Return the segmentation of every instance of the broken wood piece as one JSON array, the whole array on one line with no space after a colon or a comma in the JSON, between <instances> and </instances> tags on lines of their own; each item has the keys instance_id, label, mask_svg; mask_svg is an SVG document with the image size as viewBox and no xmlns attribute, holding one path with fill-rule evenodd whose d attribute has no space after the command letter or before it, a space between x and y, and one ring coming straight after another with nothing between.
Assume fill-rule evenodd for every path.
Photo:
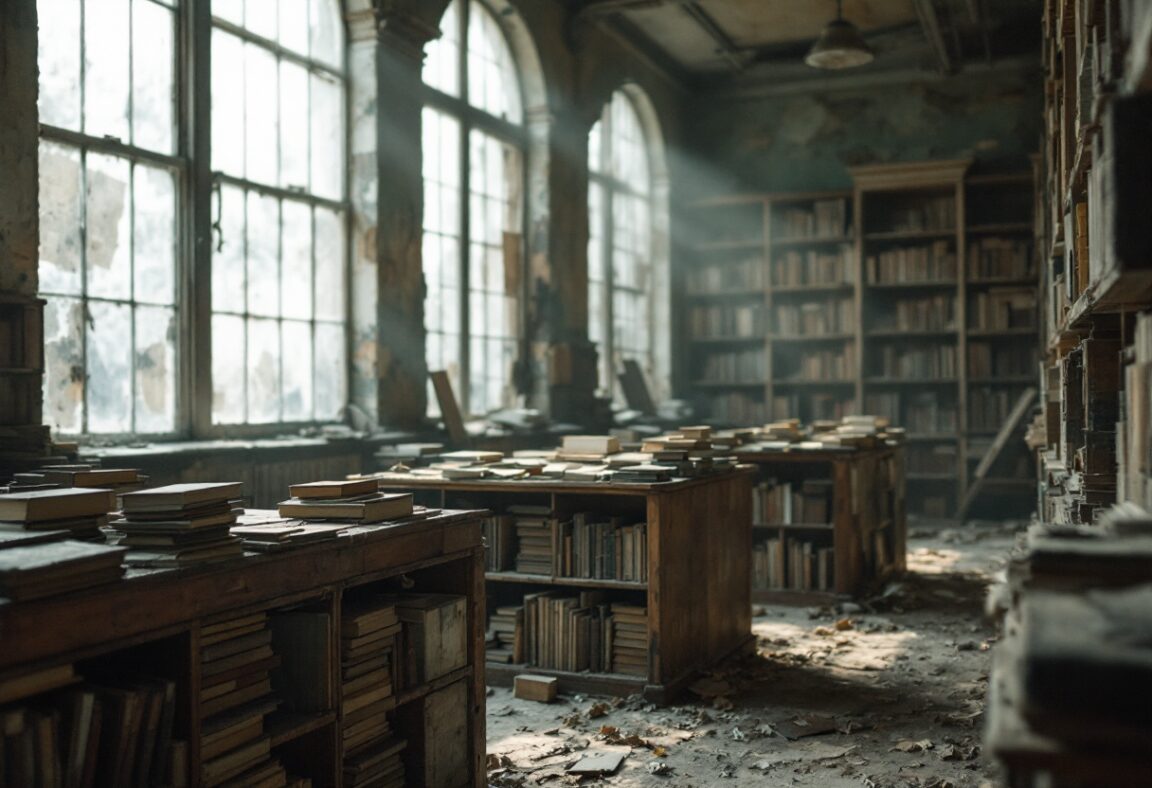
<instances>
[{"instance_id":1,"label":"broken wood piece","mask_svg":"<svg viewBox=\"0 0 1152 788\"><path fill-rule=\"evenodd\" d=\"M514 694L516 698L541 702L551 702L556 698L558 686L558 680L554 677L531 674L521 674L514 677Z\"/></svg>"}]
</instances>

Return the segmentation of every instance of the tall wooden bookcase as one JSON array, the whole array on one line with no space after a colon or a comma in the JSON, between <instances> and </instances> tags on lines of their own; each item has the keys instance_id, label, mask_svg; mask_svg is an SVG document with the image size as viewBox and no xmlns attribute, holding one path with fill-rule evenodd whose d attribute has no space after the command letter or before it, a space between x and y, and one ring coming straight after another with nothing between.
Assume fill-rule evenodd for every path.
<instances>
[{"instance_id":1,"label":"tall wooden bookcase","mask_svg":"<svg viewBox=\"0 0 1152 788\"><path fill-rule=\"evenodd\" d=\"M1036 382L1034 359L1038 347L1037 269L1031 234L1032 197L1031 174L973 175L969 159L854 167L852 192L741 195L700 203L701 224L711 235L698 243L684 277L690 336L685 366L696 404L719 425L747 425L778 418L825 419L861 412L885 415L908 430L908 505L911 512L931 516L952 517L970 482L973 472L1021 393ZM994 467L984 487L994 492L998 514L1027 512L1033 504L1034 470L1028 452L1012 450Z\"/></svg>"},{"instance_id":2,"label":"tall wooden bookcase","mask_svg":"<svg viewBox=\"0 0 1152 788\"><path fill-rule=\"evenodd\" d=\"M79 592L19 603L0 600L0 686L35 671L72 664L79 675L99 683L137 681L142 675L175 683L173 738L186 743L175 785L214 785L220 782L204 774L201 694L204 678L202 639L207 630L249 615L307 614L323 625L302 630L282 649L274 636L271 647L282 666L294 664L300 671L286 674L307 677L272 689L281 701L294 691L323 698L304 711L283 703L264 720L260 737L270 752L294 774L318 786L345 786L344 715L341 698L342 616L352 599L389 594L447 594L463 600L463 664L425 680L393 681L391 726L395 736L406 741L403 757L406 785L485 786L484 567L480 512L455 511L420 522L357 529L355 534L287 551L174 570L130 570L124 580ZM49 702L44 696L34 696L13 705ZM424 643L408 641L420 654Z\"/></svg>"},{"instance_id":3,"label":"tall wooden bookcase","mask_svg":"<svg viewBox=\"0 0 1152 788\"><path fill-rule=\"evenodd\" d=\"M529 594L550 589L574 595L584 591L606 591L612 600L647 608L647 670L641 675L562 671L529 664L488 664L489 683L510 684L514 675L526 671L557 676L561 690L625 695L640 692L655 702L669 702L703 670L751 646L750 567L752 539L751 516L753 469L742 465L732 472L652 484L575 482L536 479L453 481L401 474L377 474L381 489L413 491L421 502L433 506L479 506L500 515L515 507L535 507L562 521L582 512L627 518L629 522L646 521L647 581L571 577L552 572L488 571L488 609L518 604ZM557 550L554 535L551 551Z\"/></svg>"}]
</instances>

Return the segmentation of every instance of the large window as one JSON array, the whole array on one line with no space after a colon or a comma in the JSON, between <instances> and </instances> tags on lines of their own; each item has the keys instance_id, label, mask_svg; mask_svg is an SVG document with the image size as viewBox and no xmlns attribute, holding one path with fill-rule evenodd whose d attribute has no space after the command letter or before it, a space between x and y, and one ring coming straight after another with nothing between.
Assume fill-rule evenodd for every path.
<instances>
[{"instance_id":1,"label":"large window","mask_svg":"<svg viewBox=\"0 0 1152 788\"><path fill-rule=\"evenodd\" d=\"M616 391L616 375L625 359L636 360L652 381L656 377L653 338L654 299L658 290L654 268L654 192L651 155L641 120L633 99L623 89L615 93L592 130L589 139L589 223L588 272L589 335L599 351L601 386L607 391Z\"/></svg>"},{"instance_id":2,"label":"large window","mask_svg":"<svg viewBox=\"0 0 1152 788\"><path fill-rule=\"evenodd\" d=\"M179 0L39 0L41 292L46 299L45 420L61 434L172 435L192 433L194 379L209 372L192 361L192 348L209 347L195 359L210 359L214 398L203 424L249 424L322 421L336 418L346 399L345 276L344 34L338 0L216 0L210 40L195 40L198 26L185 23L204 11ZM192 220L196 205L210 205L214 230L211 259L195 260ZM197 272L211 266L211 325L197 324ZM213 79L201 83L184 53L210 51ZM211 93L211 112L194 115L187 110L195 91ZM211 134L211 159L191 157L191 140Z\"/></svg>"},{"instance_id":3,"label":"large window","mask_svg":"<svg viewBox=\"0 0 1152 788\"><path fill-rule=\"evenodd\" d=\"M425 314L428 367L432 370L447 370L464 412L478 414L512 403L512 375L520 334L520 293L522 285L523 165L525 143L521 89L516 63L497 19L482 3L456 1L449 8L442 22L443 36L428 47L423 79L429 88L423 118L424 206L423 260L427 291ZM430 414L438 413L433 393L429 391Z\"/></svg>"}]
</instances>

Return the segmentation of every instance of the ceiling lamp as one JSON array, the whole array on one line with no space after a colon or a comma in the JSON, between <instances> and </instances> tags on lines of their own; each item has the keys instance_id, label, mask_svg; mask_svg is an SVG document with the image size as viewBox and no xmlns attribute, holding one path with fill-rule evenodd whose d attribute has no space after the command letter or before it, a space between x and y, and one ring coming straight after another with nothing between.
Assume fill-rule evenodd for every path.
<instances>
[{"instance_id":1,"label":"ceiling lamp","mask_svg":"<svg viewBox=\"0 0 1152 788\"><path fill-rule=\"evenodd\" d=\"M840 69L860 66L871 62L874 56L872 50L863 39L855 26L842 17L842 0L837 0L837 18L827 24L806 57L805 62L812 67L828 69Z\"/></svg>"}]
</instances>

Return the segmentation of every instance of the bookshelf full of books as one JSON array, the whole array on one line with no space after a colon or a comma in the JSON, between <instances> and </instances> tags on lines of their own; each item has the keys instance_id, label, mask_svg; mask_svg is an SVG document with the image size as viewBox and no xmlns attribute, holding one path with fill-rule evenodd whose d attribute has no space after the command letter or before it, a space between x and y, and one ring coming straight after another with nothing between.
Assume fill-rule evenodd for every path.
<instances>
[{"instance_id":1,"label":"bookshelf full of books","mask_svg":"<svg viewBox=\"0 0 1152 788\"><path fill-rule=\"evenodd\" d=\"M753 443L741 448L737 455L740 461L759 466L760 478L754 490L752 576L754 602L819 604L837 595L856 595L867 592L886 576L903 569L906 528L903 445L885 445L873 448L787 449Z\"/></svg>"},{"instance_id":2,"label":"bookshelf full of books","mask_svg":"<svg viewBox=\"0 0 1152 788\"><path fill-rule=\"evenodd\" d=\"M885 416L908 429L910 512L931 517L954 516L987 446L1037 376L1034 362L1039 333L1038 274L1030 223L1033 207L1031 175L970 173L971 162L964 160L852 167L853 192L748 195L700 204L700 216L725 231L730 244L706 243L696 249L688 276L691 381L697 405L718 425L745 426L767 419L833 420L861 412ZM1033 504L1034 466L1016 462L1024 425L1013 438L1011 461L1001 462L986 483L997 491L998 506L1025 511ZM722 269L713 262L739 236L741 261ZM745 227L737 233L715 218L729 213Z\"/></svg>"},{"instance_id":3,"label":"bookshelf full of books","mask_svg":"<svg viewBox=\"0 0 1152 788\"><path fill-rule=\"evenodd\" d=\"M242 785L321 786L484 785L483 593L481 512L444 512L405 524L350 528L338 539L193 567L121 569L125 548L74 542L47 543L0 550L4 562L17 562L13 551L33 551L18 561L27 574L35 567L34 551L61 543L113 553L115 574L96 585L95 568L85 570L92 583L81 591L12 585L14 570L5 564L0 623L5 645L0 651L0 739L4 785Z\"/></svg>"},{"instance_id":4,"label":"bookshelf full of books","mask_svg":"<svg viewBox=\"0 0 1152 788\"><path fill-rule=\"evenodd\" d=\"M381 489L412 491L426 506L482 508L492 513L484 520L488 614L486 678L490 684L509 685L519 672L557 676L561 692L640 693L657 702L667 702L679 692L692 675L747 647L750 641L750 573L752 469L747 467L690 478L656 482L588 482L532 477L520 479L450 479L408 474L378 474Z\"/></svg>"}]
</instances>

